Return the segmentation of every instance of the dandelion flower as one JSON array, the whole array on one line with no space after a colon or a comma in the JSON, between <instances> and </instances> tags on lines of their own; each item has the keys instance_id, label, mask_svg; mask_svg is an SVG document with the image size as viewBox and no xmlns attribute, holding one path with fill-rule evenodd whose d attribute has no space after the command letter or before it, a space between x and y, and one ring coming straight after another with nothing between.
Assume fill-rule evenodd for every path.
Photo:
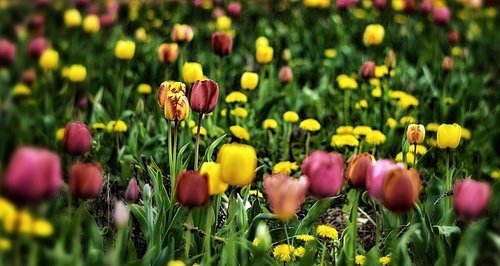
<instances>
[{"instance_id":1,"label":"dandelion flower","mask_svg":"<svg viewBox=\"0 0 500 266\"><path fill-rule=\"evenodd\" d=\"M369 144L374 145L379 145L385 142L386 141L386 137L381 131L377 130L374 130L372 131L366 135L366 140Z\"/></svg>"},{"instance_id":2,"label":"dandelion flower","mask_svg":"<svg viewBox=\"0 0 500 266\"><path fill-rule=\"evenodd\" d=\"M276 129L278 126L278 124L276 120L272 119L265 119L263 122L262 127L265 129Z\"/></svg>"},{"instance_id":3,"label":"dandelion flower","mask_svg":"<svg viewBox=\"0 0 500 266\"><path fill-rule=\"evenodd\" d=\"M244 128L240 126L234 125L235 126L231 126L230 129L231 133L236 137L243 140L249 140L250 136L249 132Z\"/></svg>"},{"instance_id":4,"label":"dandelion flower","mask_svg":"<svg viewBox=\"0 0 500 266\"><path fill-rule=\"evenodd\" d=\"M236 109L231 110L230 114L237 117L242 118L246 118L248 116L248 112L245 108L239 107L234 108Z\"/></svg>"},{"instance_id":5,"label":"dandelion flower","mask_svg":"<svg viewBox=\"0 0 500 266\"><path fill-rule=\"evenodd\" d=\"M298 165L296 162L285 161L281 162L280 162L273 166L273 173L279 173L283 174L290 175L292 171L294 171L298 169Z\"/></svg>"},{"instance_id":6,"label":"dandelion flower","mask_svg":"<svg viewBox=\"0 0 500 266\"><path fill-rule=\"evenodd\" d=\"M276 260L280 262L288 262L292 261L292 256L295 249L293 246L286 244L279 244L281 245L277 245L273 250L273 255Z\"/></svg>"},{"instance_id":7,"label":"dandelion flower","mask_svg":"<svg viewBox=\"0 0 500 266\"><path fill-rule=\"evenodd\" d=\"M381 257L379 260L379 263L383 264L381 265L386 265L390 263L391 259L391 258L387 256L383 256L385 257Z\"/></svg>"},{"instance_id":8,"label":"dandelion flower","mask_svg":"<svg viewBox=\"0 0 500 266\"><path fill-rule=\"evenodd\" d=\"M225 99L226 103L235 103L237 102L242 103L246 103L247 101L248 100L246 95L241 92L237 91L233 91L227 95Z\"/></svg>"},{"instance_id":9,"label":"dandelion flower","mask_svg":"<svg viewBox=\"0 0 500 266\"><path fill-rule=\"evenodd\" d=\"M300 128L306 131L313 132L319 131L321 129L321 125L317 120L313 119L304 119L299 125Z\"/></svg>"},{"instance_id":10,"label":"dandelion flower","mask_svg":"<svg viewBox=\"0 0 500 266\"><path fill-rule=\"evenodd\" d=\"M367 258L363 255L356 255L355 258L355 264L358 265L363 265L365 263L366 259Z\"/></svg>"},{"instance_id":11,"label":"dandelion flower","mask_svg":"<svg viewBox=\"0 0 500 266\"><path fill-rule=\"evenodd\" d=\"M299 115L295 112L292 111L288 111L284 113L283 118L286 122L293 123L297 122L299 119Z\"/></svg>"},{"instance_id":12,"label":"dandelion flower","mask_svg":"<svg viewBox=\"0 0 500 266\"><path fill-rule=\"evenodd\" d=\"M333 227L326 225L319 225L316 230L317 235L321 236L319 237L334 239L332 240L338 239L338 234L337 230Z\"/></svg>"},{"instance_id":13,"label":"dandelion flower","mask_svg":"<svg viewBox=\"0 0 500 266\"><path fill-rule=\"evenodd\" d=\"M315 237L311 235L306 234L302 234L300 235L296 235L295 238L297 239L305 242L312 241L316 238Z\"/></svg>"}]
</instances>

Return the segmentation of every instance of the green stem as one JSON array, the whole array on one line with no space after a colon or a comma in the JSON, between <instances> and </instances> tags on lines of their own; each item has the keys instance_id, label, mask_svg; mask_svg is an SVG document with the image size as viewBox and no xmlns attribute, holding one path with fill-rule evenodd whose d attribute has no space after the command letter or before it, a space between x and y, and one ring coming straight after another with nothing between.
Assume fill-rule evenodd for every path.
<instances>
[{"instance_id":1,"label":"green stem","mask_svg":"<svg viewBox=\"0 0 500 266\"><path fill-rule=\"evenodd\" d=\"M174 124L174 129L173 134L174 132L173 150L174 169L174 174L175 178L178 174L177 163L177 158L178 140L179 124L179 121L175 121Z\"/></svg>"},{"instance_id":2,"label":"green stem","mask_svg":"<svg viewBox=\"0 0 500 266\"><path fill-rule=\"evenodd\" d=\"M288 222L285 222L284 225L284 230L286 238L287 243L290 247L290 242L288 234L288 230L287 226Z\"/></svg>"},{"instance_id":3,"label":"green stem","mask_svg":"<svg viewBox=\"0 0 500 266\"><path fill-rule=\"evenodd\" d=\"M201 123L202 125L203 114L200 113L199 116L197 125L196 140L195 148L194 163L194 168L196 171L198 170L199 154L200 133Z\"/></svg>"},{"instance_id":4,"label":"green stem","mask_svg":"<svg viewBox=\"0 0 500 266\"><path fill-rule=\"evenodd\" d=\"M292 130L293 128L292 123L289 123L288 128L288 134L287 138L288 142L288 155L289 161L293 161L293 147L291 139L292 135Z\"/></svg>"},{"instance_id":5,"label":"green stem","mask_svg":"<svg viewBox=\"0 0 500 266\"><path fill-rule=\"evenodd\" d=\"M417 159L416 161L417 157L417 144L414 144L414 155L413 166L416 170L417 167L416 166Z\"/></svg>"},{"instance_id":6,"label":"green stem","mask_svg":"<svg viewBox=\"0 0 500 266\"><path fill-rule=\"evenodd\" d=\"M452 184L452 182L450 172L450 164L451 150L447 148L446 170L446 184L445 193L446 193L451 190ZM445 211L448 211L451 207L451 197L446 197L445 204Z\"/></svg>"},{"instance_id":7,"label":"green stem","mask_svg":"<svg viewBox=\"0 0 500 266\"><path fill-rule=\"evenodd\" d=\"M311 133L309 132L307 132L305 146L305 155L307 156L309 154L310 142Z\"/></svg>"},{"instance_id":8,"label":"green stem","mask_svg":"<svg viewBox=\"0 0 500 266\"><path fill-rule=\"evenodd\" d=\"M350 224L353 228L351 237L352 245L353 249L351 254L355 256L356 252L357 241L357 228L358 208L359 192L356 188L355 191L355 197L354 201L352 205L350 220ZM354 257L350 259L352 259L354 262L355 258L355 257Z\"/></svg>"},{"instance_id":9,"label":"green stem","mask_svg":"<svg viewBox=\"0 0 500 266\"><path fill-rule=\"evenodd\" d=\"M185 243L185 250L184 254L185 260L189 260L189 255L191 243L191 232L188 228L188 230L186 230ZM193 226L192 210L189 210L189 212L186 223L189 225Z\"/></svg>"},{"instance_id":10,"label":"green stem","mask_svg":"<svg viewBox=\"0 0 500 266\"><path fill-rule=\"evenodd\" d=\"M322 249L321 264L319 265L323 265L321 266L325 265L325 258L326 248L326 244L322 243Z\"/></svg>"},{"instance_id":11,"label":"green stem","mask_svg":"<svg viewBox=\"0 0 500 266\"><path fill-rule=\"evenodd\" d=\"M383 226L382 211L382 206L380 202L376 202L378 203L374 203L373 207L374 209L374 213L375 213L377 217L376 236L376 240L375 245L379 247L380 249L381 242L382 234L381 234ZM379 206L378 211L377 210L377 205Z\"/></svg>"},{"instance_id":12,"label":"green stem","mask_svg":"<svg viewBox=\"0 0 500 266\"><path fill-rule=\"evenodd\" d=\"M172 142L172 127L171 122L167 120L168 128L168 149L169 159L169 163L171 190L170 189L171 194L171 198L175 197L174 196L175 181L174 183L175 176L175 170L173 157Z\"/></svg>"},{"instance_id":13,"label":"green stem","mask_svg":"<svg viewBox=\"0 0 500 266\"><path fill-rule=\"evenodd\" d=\"M380 105L380 130L383 131L384 125L385 124L384 120L385 102L385 95L384 91L385 89L385 85L384 83L381 87Z\"/></svg>"},{"instance_id":14,"label":"green stem","mask_svg":"<svg viewBox=\"0 0 500 266\"><path fill-rule=\"evenodd\" d=\"M345 90L344 99L344 113L345 125L348 125L349 121L349 115L350 97L350 90Z\"/></svg>"}]
</instances>

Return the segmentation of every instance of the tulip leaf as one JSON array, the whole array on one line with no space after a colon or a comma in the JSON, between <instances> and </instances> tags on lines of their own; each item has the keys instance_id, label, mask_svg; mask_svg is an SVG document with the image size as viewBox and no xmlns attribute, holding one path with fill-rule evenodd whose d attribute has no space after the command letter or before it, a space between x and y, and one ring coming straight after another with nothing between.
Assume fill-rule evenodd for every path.
<instances>
[{"instance_id":1,"label":"tulip leaf","mask_svg":"<svg viewBox=\"0 0 500 266\"><path fill-rule=\"evenodd\" d=\"M296 230L295 234L309 233L311 225L322 215L324 214L327 209L331 206L334 201L334 200L338 198L338 196L336 197L331 197L318 200L311 208L308 212L307 216L303 219L302 220Z\"/></svg>"},{"instance_id":2,"label":"tulip leaf","mask_svg":"<svg viewBox=\"0 0 500 266\"><path fill-rule=\"evenodd\" d=\"M227 135L228 134L224 134L211 143L207 150L206 151L204 156L202 160L202 162L207 161L207 162L211 162L214 151L216 148L222 141Z\"/></svg>"}]
</instances>

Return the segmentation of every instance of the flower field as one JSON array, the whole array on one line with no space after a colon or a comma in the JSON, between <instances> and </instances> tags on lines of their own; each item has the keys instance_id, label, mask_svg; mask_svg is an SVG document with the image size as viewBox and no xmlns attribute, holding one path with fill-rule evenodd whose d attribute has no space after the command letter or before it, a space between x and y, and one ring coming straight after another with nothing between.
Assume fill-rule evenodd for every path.
<instances>
[{"instance_id":1,"label":"flower field","mask_svg":"<svg viewBox=\"0 0 500 266\"><path fill-rule=\"evenodd\" d=\"M0 0L0 265L163 265L173 266L184 265L500 265L500 105L500 60L499 0L192 0L146 1L50 0L16 1Z\"/></svg>"}]
</instances>

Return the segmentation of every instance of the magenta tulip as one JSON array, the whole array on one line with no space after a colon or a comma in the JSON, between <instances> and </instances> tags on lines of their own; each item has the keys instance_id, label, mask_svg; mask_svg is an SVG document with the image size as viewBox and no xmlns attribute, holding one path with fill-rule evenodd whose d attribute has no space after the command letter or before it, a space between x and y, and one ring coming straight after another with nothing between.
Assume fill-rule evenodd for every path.
<instances>
[{"instance_id":1,"label":"magenta tulip","mask_svg":"<svg viewBox=\"0 0 500 266\"><path fill-rule=\"evenodd\" d=\"M404 168L404 165L400 163L398 165L391 160L387 159L381 159L369 166L366 178L366 185L369 195L373 199L381 200L383 195L384 177L388 171L398 167L400 168Z\"/></svg>"},{"instance_id":2,"label":"magenta tulip","mask_svg":"<svg viewBox=\"0 0 500 266\"><path fill-rule=\"evenodd\" d=\"M16 55L16 46L12 43L7 40L0 40L0 67L3 66L8 66L12 64L15 59Z\"/></svg>"},{"instance_id":3,"label":"magenta tulip","mask_svg":"<svg viewBox=\"0 0 500 266\"><path fill-rule=\"evenodd\" d=\"M43 37L37 37L30 42L28 46L28 53L31 57L35 59L39 59L39 58L42 54L48 47L49 45L47 40Z\"/></svg>"},{"instance_id":4,"label":"magenta tulip","mask_svg":"<svg viewBox=\"0 0 500 266\"><path fill-rule=\"evenodd\" d=\"M450 22L451 18L451 11L446 7L437 7L439 8L435 8L433 12L433 20L435 24L440 25L446 25Z\"/></svg>"},{"instance_id":5,"label":"magenta tulip","mask_svg":"<svg viewBox=\"0 0 500 266\"><path fill-rule=\"evenodd\" d=\"M92 137L90 132L87 126L84 123L76 121L78 122L72 122L67 125L65 129L63 140L63 146L65 151L69 154L76 156L82 155L88 151L89 151L92 145Z\"/></svg>"},{"instance_id":6,"label":"magenta tulip","mask_svg":"<svg viewBox=\"0 0 500 266\"><path fill-rule=\"evenodd\" d=\"M482 182L477 181L470 179L466 180L457 180L454 185L453 194L453 200L454 210L458 217L464 220L473 220L478 219L482 215L486 208L488 204L490 198L491 192L489 184Z\"/></svg>"},{"instance_id":7,"label":"magenta tulip","mask_svg":"<svg viewBox=\"0 0 500 266\"><path fill-rule=\"evenodd\" d=\"M192 110L201 114L207 114L213 111L218 103L219 91L219 85L215 81L211 80L199 80L192 86L189 98L189 103Z\"/></svg>"},{"instance_id":8,"label":"magenta tulip","mask_svg":"<svg viewBox=\"0 0 500 266\"><path fill-rule=\"evenodd\" d=\"M240 15L242 8L241 4L238 2L229 2L227 6L227 10L230 15L234 17L236 17Z\"/></svg>"},{"instance_id":9,"label":"magenta tulip","mask_svg":"<svg viewBox=\"0 0 500 266\"><path fill-rule=\"evenodd\" d=\"M307 177L309 182L309 191L312 196L319 198L331 197L337 195L341 190L343 183L344 161L341 155L334 153L328 153L319 150L311 153L302 163L302 174Z\"/></svg>"},{"instance_id":10,"label":"magenta tulip","mask_svg":"<svg viewBox=\"0 0 500 266\"><path fill-rule=\"evenodd\" d=\"M432 10L433 7L432 2L431 0L423 0L421 4L420 5L420 12L424 14L429 14Z\"/></svg>"},{"instance_id":11,"label":"magenta tulip","mask_svg":"<svg viewBox=\"0 0 500 266\"><path fill-rule=\"evenodd\" d=\"M139 188L138 183L136 178L133 178L130 180L125 193L125 197L129 202L133 202L133 203L137 202L139 195Z\"/></svg>"}]
</instances>

